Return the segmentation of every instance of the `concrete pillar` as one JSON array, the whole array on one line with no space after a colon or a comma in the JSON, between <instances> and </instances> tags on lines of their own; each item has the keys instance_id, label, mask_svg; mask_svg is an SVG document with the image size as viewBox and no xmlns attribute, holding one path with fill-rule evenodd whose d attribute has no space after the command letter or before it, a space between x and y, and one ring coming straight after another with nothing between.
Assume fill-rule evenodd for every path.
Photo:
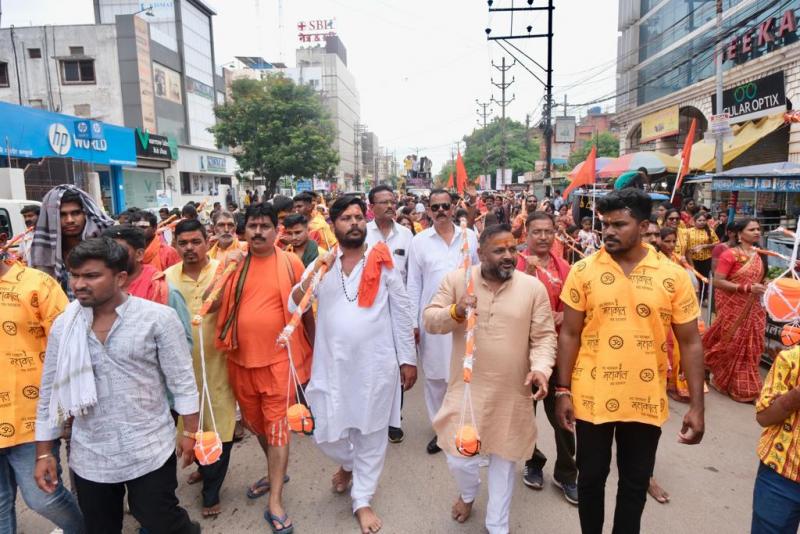
<instances>
[{"instance_id":1,"label":"concrete pillar","mask_svg":"<svg viewBox=\"0 0 800 534\"><path fill-rule=\"evenodd\" d=\"M0 168L0 198L19 200L27 200L25 184L24 170L17 168Z\"/></svg>"}]
</instances>

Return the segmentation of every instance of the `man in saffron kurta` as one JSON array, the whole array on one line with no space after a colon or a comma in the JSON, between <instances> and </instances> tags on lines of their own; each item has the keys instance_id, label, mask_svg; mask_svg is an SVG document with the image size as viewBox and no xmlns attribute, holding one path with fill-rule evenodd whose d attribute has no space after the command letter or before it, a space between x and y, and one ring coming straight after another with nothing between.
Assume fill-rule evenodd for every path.
<instances>
[{"instance_id":1,"label":"man in saffron kurta","mask_svg":"<svg viewBox=\"0 0 800 534\"><path fill-rule=\"evenodd\" d=\"M341 467L333 478L334 491L343 494L352 480L352 507L363 534L380 531L382 523L371 507L371 500L376 490L385 457L389 424L399 427L399 410L392 409L400 403L400 387L409 390L416 380L416 361L413 336L413 318L401 275L393 266L392 255L385 243L378 243L370 249L364 246L366 235L366 205L359 197L345 196L336 201L330 209L339 246L338 251L327 254L323 260L331 268L315 289L318 300L318 322L315 341L315 353L310 382L305 393L317 424L313 437L319 448ZM310 281L304 281L295 287L289 305L294 310L309 289ZM319 267L322 261L306 269L308 274Z\"/></svg>"},{"instance_id":2,"label":"man in saffron kurta","mask_svg":"<svg viewBox=\"0 0 800 534\"><path fill-rule=\"evenodd\" d=\"M489 494L485 525L490 534L507 533L516 462L531 458L536 437L535 417L531 400L531 385L539 387L534 399L542 399L548 394L548 380L555 362L556 334L547 290L537 279L516 270L516 241L507 225L495 225L485 228L480 239L480 265L471 267L475 296L466 296L464 268L446 275L439 290L422 314L426 331L436 334L452 334L452 350L449 383L443 404L433 422L439 445L446 453L448 465L461 493L452 510L452 518L462 523L468 518L480 488L479 457L463 457L456 449L455 439L464 409L464 387L462 368L465 351L466 306L474 307L478 315L474 332L475 356L471 385L474 422L467 413L464 424L474 425L481 441L481 453L489 458L488 478Z\"/></svg>"},{"instance_id":3,"label":"man in saffron kurta","mask_svg":"<svg viewBox=\"0 0 800 534\"><path fill-rule=\"evenodd\" d=\"M157 227L158 223L155 214L144 210L140 210L133 213L131 217L131 224L136 227L140 228L145 234L147 242L147 246L144 253L143 263L152 266L159 271L163 272L167 268L179 262L180 258L177 252L168 244L163 241L162 236L157 234Z\"/></svg>"},{"instance_id":4,"label":"man in saffron kurta","mask_svg":"<svg viewBox=\"0 0 800 534\"><path fill-rule=\"evenodd\" d=\"M220 514L220 491L227 472L232 447L235 421L235 400L229 380L225 354L215 348L217 312L204 315L201 325L192 326L193 347L192 356L198 391L203 395L202 357L205 361L205 368L209 399L203 403L203 431L216 431L222 443L222 455L218 461L207 466L200 465L197 472L190 479L190 483L202 481L203 516L208 517ZM220 262L207 258L208 245L204 227L198 220L188 220L178 223L175 228L176 246L183 261L167 269L165 275L170 285L178 290L187 303L192 316L198 315L204 300L203 295L210 285Z\"/></svg>"},{"instance_id":5,"label":"man in saffron kurta","mask_svg":"<svg viewBox=\"0 0 800 534\"><path fill-rule=\"evenodd\" d=\"M227 261L238 261L240 266L225 286L217 323L217 347L228 353L228 368L231 385L241 410L244 423L258 436L268 460L268 480L259 480L251 490L270 484L269 503L266 516L275 529L287 528L292 524L283 508L282 491L289 455L289 431L286 415L287 406L294 403L294 388L289 388L289 352L276 346L278 336L291 317L287 305L292 286L299 281L303 271L303 265L296 255L284 252L275 246L278 221L274 207L269 204L253 204L248 207L245 216L245 232L249 251L247 256L230 254ZM304 329L300 324L291 339L292 356L302 384L308 380L311 351Z\"/></svg>"}]
</instances>

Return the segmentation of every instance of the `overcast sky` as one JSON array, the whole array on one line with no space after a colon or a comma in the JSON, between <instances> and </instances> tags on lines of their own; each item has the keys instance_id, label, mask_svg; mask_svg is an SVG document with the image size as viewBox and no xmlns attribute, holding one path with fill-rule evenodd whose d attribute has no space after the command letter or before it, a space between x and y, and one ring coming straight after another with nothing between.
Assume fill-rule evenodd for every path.
<instances>
[{"instance_id":1,"label":"overcast sky","mask_svg":"<svg viewBox=\"0 0 800 534\"><path fill-rule=\"evenodd\" d=\"M336 18L336 31L347 48L349 69L354 74L361 98L361 119L378 137L380 145L396 152L398 159L415 150L432 158L437 172L456 141L476 127L476 98L486 102L493 94L499 101L501 92L490 84L491 76L499 83L501 74L490 66L493 60L498 65L505 54L510 64L512 58L495 43L488 43L484 29L491 26L493 35L508 35L511 30L510 16L499 12L489 16L486 0L283 0L283 32L279 32L278 0L214 0L208 3L219 13L214 19L217 64L224 64L238 55L258 55L294 66L294 49L299 46L297 24L300 20ZM613 0L556 0L554 16L554 99L561 104L566 94L570 103L586 102L614 92L617 25L617 2ZM95 20L91 0L2 0L2 26L89 23ZM533 120L540 116L544 86L518 64L507 73L517 80L507 91L517 97L506 109L509 116L522 122L529 113ZM546 11L515 15L513 34L524 34L528 25L533 26L533 33L546 33ZM538 63L546 65L546 38L510 41ZM516 50L506 47L544 81L545 72ZM495 0L494 7L509 7L512 0ZM571 114L585 114L586 108L569 110ZM604 109L613 109L613 100L602 105ZM545 5L545 0L536 0L533 5ZM522 0L516 0L515 6L526 5ZM499 115L499 105L490 106Z\"/></svg>"}]
</instances>

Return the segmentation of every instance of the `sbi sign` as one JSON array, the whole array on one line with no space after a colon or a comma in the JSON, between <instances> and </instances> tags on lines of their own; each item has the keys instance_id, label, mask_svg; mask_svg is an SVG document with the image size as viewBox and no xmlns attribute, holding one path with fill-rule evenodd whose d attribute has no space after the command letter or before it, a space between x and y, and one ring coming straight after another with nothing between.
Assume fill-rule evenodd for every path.
<instances>
[{"instance_id":1,"label":"sbi sign","mask_svg":"<svg viewBox=\"0 0 800 534\"><path fill-rule=\"evenodd\" d=\"M78 149L91 150L102 152L108 151L108 143L104 138L98 139L90 139L80 138L72 135L67 127L61 123L52 123L48 130L48 138L50 146L54 153L60 156L67 156L73 145Z\"/></svg>"}]
</instances>

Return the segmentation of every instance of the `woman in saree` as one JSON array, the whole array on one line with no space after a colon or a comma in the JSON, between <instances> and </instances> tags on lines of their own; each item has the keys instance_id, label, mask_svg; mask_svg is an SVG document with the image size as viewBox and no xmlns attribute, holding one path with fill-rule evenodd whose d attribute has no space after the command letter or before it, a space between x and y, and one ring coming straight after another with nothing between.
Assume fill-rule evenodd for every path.
<instances>
[{"instance_id":1,"label":"woman in saree","mask_svg":"<svg viewBox=\"0 0 800 534\"><path fill-rule=\"evenodd\" d=\"M766 261L756 250L761 234L759 222L751 219L744 219L735 223L737 245L722 252L717 265L713 284L715 289L717 315L713 324L703 337L706 367L711 373L711 386L739 402L752 402L758 398L762 384L758 366L764 347L766 315L760 299L766 288L763 282L767 272Z\"/></svg>"}]
</instances>

